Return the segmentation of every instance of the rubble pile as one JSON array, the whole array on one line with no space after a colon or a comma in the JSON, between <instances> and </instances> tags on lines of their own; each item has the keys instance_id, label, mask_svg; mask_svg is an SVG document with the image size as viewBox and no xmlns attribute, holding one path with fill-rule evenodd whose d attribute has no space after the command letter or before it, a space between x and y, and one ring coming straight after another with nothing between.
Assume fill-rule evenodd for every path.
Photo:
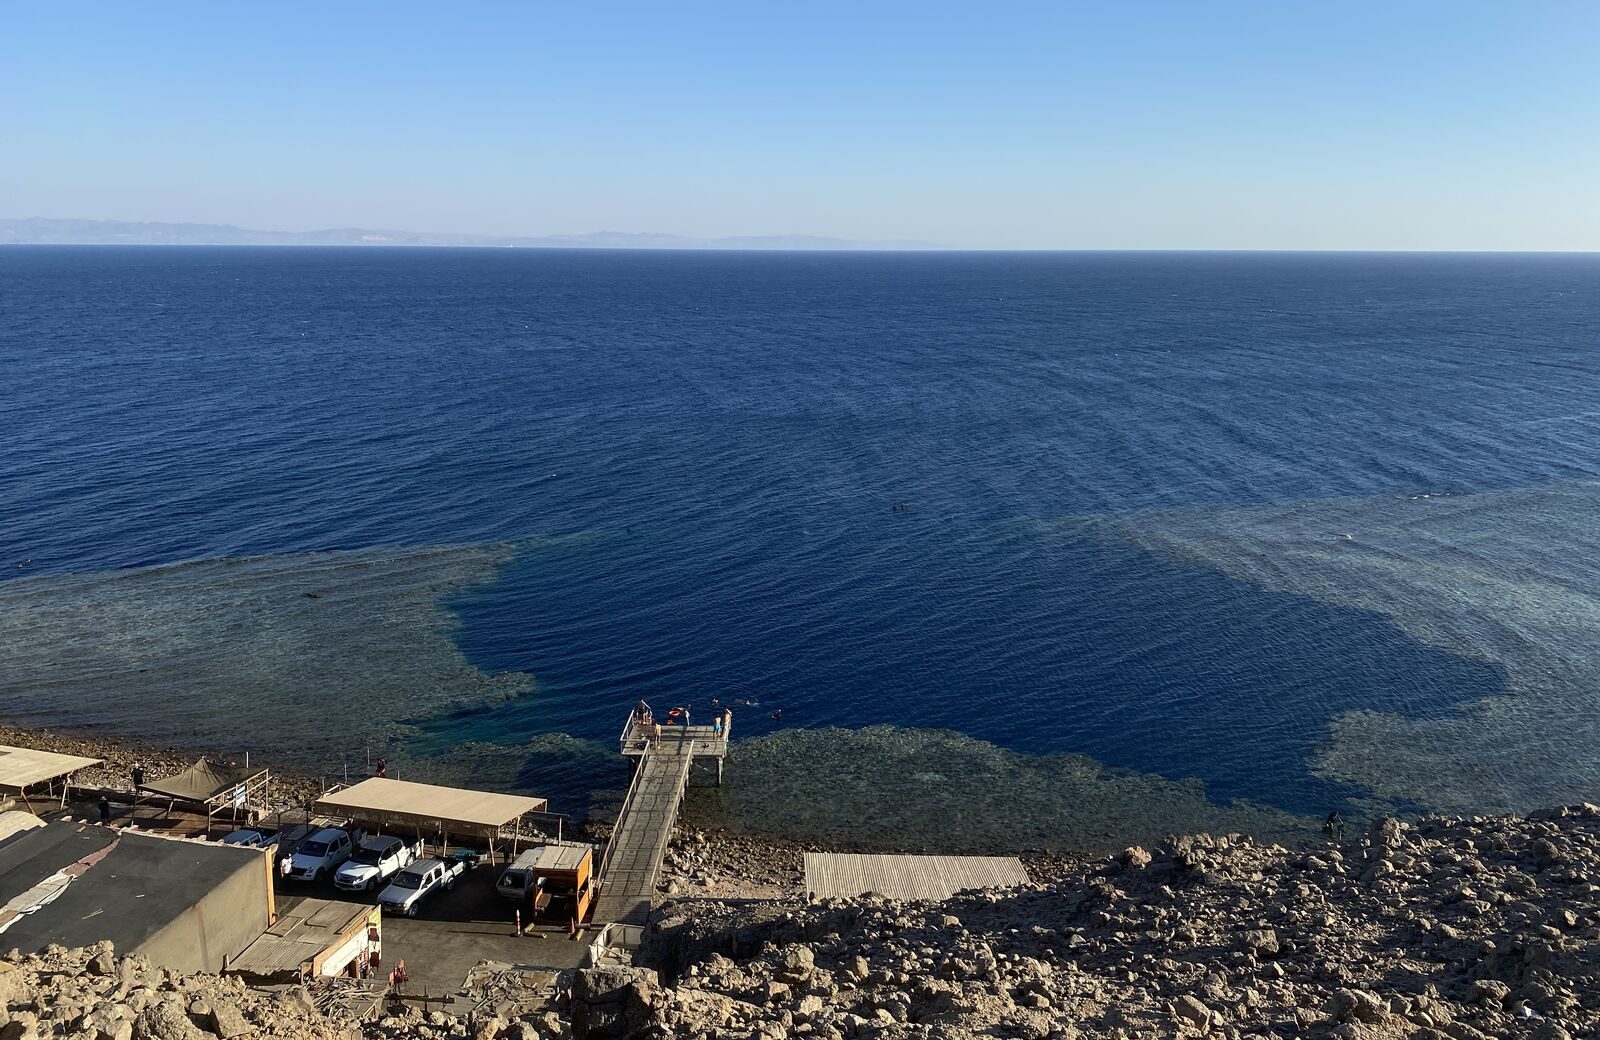
<instances>
[{"instance_id":1,"label":"rubble pile","mask_svg":"<svg viewBox=\"0 0 1600 1040\"><path fill-rule=\"evenodd\" d=\"M485 1008L482 1014L460 1017L396 1002L376 1021L358 1022L353 1018L320 1010L306 987L290 986L271 993L249 988L237 977L202 973L186 974L159 968L140 955L118 956L108 942L77 950L53 945L40 954L23 955L13 951L0 960L0 1036L7 1040L247 1040L545 1040L571 1036L567 1024L553 1011L541 1009L519 1017L502 1016L497 1008Z\"/></svg>"},{"instance_id":2,"label":"rubble pile","mask_svg":"<svg viewBox=\"0 0 1600 1040\"><path fill-rule=\"evenodd\" d=\"M772 839L710 833L695 829L680 828L674 836L664 857L658 891L670 896L732 893L729 888L776 890L790 895L801 891L803 883L803 852L823 850L819 847Z\"/></svg>"},{"instance_id":3,"label":"rubble pile","mask_svg":"<svg viewBox=\"0 0 1600 1040\"><path fill-rule=\"evenodd\" d=\"M231 1040L245 1035L303 1040L360 1040L353 1023L334 1022L315 1009L301 990L272 995L251 991L237 978L203 974L186 975L157 967L141 956L116 957L110 942L70 951L54 945L37 955L8 954L0 962L0 1035L9 1040L33 1040L44 1037L70 1037L76 1040Z\"/></svg>"}]
</instances>

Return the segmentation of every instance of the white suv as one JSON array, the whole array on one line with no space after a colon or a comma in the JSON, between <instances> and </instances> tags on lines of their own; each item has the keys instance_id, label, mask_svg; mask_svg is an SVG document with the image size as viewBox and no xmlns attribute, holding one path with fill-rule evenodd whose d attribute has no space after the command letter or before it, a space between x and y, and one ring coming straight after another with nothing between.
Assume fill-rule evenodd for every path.
<instances>
[{"instance_id":1,"label":"white suv","mask_svg":"<svg viewBox=\"0 0 1600 1040\"><path fill-rule=\"evenodd\" d=\"M376 836L367 839L334 875L335 887L345 891L375 891L383 888L388 879L415 860L421 843L414 847L395 837Z\"/></svg>"},{"instance_id":2,"label":"white suv","mask_svg":"<svg viewBox=\"0 0 1600 1040\"><path fill-rule=\"evenodd\" d=\"M326 828L312 835L301 844L293 855L288 876L293 879L317 881L335 870L352 855L352 838L346 831L335 828Z\"/></svg>"}]
</instances>

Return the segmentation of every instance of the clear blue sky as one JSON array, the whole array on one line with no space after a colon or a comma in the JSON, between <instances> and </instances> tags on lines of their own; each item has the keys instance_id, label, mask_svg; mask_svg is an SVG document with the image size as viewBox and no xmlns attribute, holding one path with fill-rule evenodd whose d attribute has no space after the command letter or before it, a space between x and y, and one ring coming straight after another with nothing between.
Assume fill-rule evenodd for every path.
<instances>
[{"instance_id":1,"label":"clear blue sky","mask_svg":"<svg viewBox=\"0 0 1600 1040\"><path fill-rule=\"evenodd\" d=\"M16 3L0 6L0 215L216 222L274 229L356 226L514 234L655 231L700 235L801 233L1001 248L1365 248L1600 249L1600 4L1591 0L1467 0L964 3L742 2L718 4Z\"/></svg>"}]
</instances>

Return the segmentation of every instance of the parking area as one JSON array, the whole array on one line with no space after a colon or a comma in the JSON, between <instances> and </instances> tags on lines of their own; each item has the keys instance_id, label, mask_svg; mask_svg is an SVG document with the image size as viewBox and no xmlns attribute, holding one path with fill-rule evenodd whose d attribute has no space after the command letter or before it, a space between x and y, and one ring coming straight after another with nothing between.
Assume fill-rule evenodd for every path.
<instances>
[{"instance_id":1,"label":"parking area","mask_svg":"<svg viewBox=\"0 0 1600 1040\"><path fill-rule=\"evenodd\" d=\"M525 934L516 934L516 904L495 892L495 883L504 864L492 865L484 859L459 877L451 890L431 892L420 904L415 917L386 912L383 917L383 973L403 959L410 979L404 988L408 995L448 996L458 992L474 966L484 961L557 971L580 967L594 934L593 928L581 929L575 937L569 934L567 921L524 925ZM110 826L173 836L218 840L238 825L229 821L214 820L146 798L137 802L117 801L106 806ZM330 874L317 881L290 880L279 873L274 876L275 901L281 914L307 898L371 905L376 904L378 891L348 892L337 889ZM299 811L265 819L260 830L305 836L333 821ZM48 815L100 821L101 805L80 799ZM438 854L431 845L426 854Z\"/></svg>"},{"instance_id":2,"label":"parking area","mask_svg":"<svg viewBox=\"0 0 1600 1040\"><path fill-rule=\"evenodd\" d=\"M577 938L570 937L566 925L538 925L521 936L515 934L515 905L495 892L494 885L498 869L484 862L462 875L452 890L433 893L413 917L385 913L383 921L383 961L386 972L404 959L410 979L406 993L433 996L456 993L473 966L484 960L560 970L581 966L592 933L581 931ZM330 881L306 882L277 879L277 898L282 909L308 897L372 905L377 894L339 891Z\"/></svg>"}]
</instances>

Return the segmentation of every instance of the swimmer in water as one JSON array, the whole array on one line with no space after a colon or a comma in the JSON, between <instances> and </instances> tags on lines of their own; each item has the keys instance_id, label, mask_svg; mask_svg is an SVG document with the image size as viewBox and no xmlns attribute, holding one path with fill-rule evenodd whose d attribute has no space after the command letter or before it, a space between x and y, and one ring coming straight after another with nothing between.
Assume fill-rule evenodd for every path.
<instances>
[{"instance_id":1,"label":"swimmer in water","mask_svg":"<svg viewBox=\"0 0 1600 1040\"><path fill-rule=\"evenodd\" d=\"M778 709L770 713L770 717L775 720L781 720L783 714L782 709Z\"/></svg>"}]
</instances>

